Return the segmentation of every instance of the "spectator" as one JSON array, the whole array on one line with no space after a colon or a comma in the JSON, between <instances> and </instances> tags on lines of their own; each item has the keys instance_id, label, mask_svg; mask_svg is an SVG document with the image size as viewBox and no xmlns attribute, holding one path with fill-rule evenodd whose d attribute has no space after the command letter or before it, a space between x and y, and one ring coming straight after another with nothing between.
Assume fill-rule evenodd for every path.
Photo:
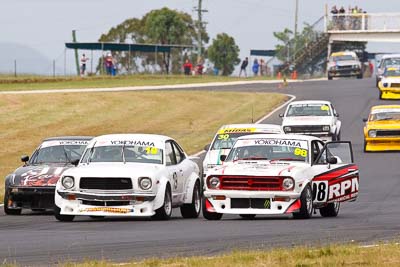
<instances>
[{"instance_id":1,"label":"spectator","mask_svg":"<svg viewBox=\"0 0 400 267\"><path fill-rule=\"evenodd\" d=\"M112 61L112 76L116 76L117 72L117 62L116 58L113 58Z\"/></svg>"},{"instance_id":2,"label":"spectator","mask_svg":"<svg viewBox=\"0 0 400 267\"><path fill-rule=\"evenodd\" d=\"M265 62L263 59L260 59L260 76L264 76L265 75L265 71L266 67Z\"/></svg>"},{"instance_id":3,"label":"spectator","mask_svg":"<svg viewBox=\"0 0 400 267\"><path fill-rule=\"evenodd\" d=\"M370 73L372 76L374 71L374 66L372 62L370 61L368 61Z\"/></svg>"},{"instance_id":4,"label":"spectator","mask_svg":"<svg viewBox=\"0 0 400 267\"><path fill-rule=\"evenodd\" d=\"M183 66L185 76L186 75L190 75L192 71L193 66L189 59L186 59L186 61Z\"/></svg>"},{"instance_id":5,"label":"spectator","mask_svg":"<svg viewBox=\"0 0 400 267\"><path fill-rule=\"evenodd\" d=\"M90 59L86 57L85 54L83 54L80 60L81 66L81 76L84 76L86 71L86 62Z\"/></svg>"},{"instance_id":6,"label":"spectator","mask_svg":"<svg viewBox=\"0 0 400 267\"><path fill-rule=\"evenodd\" d=\"M345 28L345 14L346 12L344 7L342 5L341 8L339 10L338 25L338 29L340 30L344 30Z\"/></svg>"},{"instance_id":7,"label":"spectator","mask_svg":"<svg viewBox=\"0 0 400 267\"><path fill-rule=\"evenodd\" d=\"M199 58L197 62L196 68L196 72L198 75L202 75L203 73L203 62L202 58Z\"/></svg>"},{"instance_id":8,"label":"spectator","mask_svg":"<svg viewBox=\"0 0 400 267\"><path fill-rule=\"evenodd\" d=\"M254 76L257 76L259 71L259 66L260 66L258 62L257 58L255 58L253 63L252 70L254 74Z\"/></svg>"},{"instance_id":9,"label":"spectator","mask_svg":"<svg viewBox=\"0 0 400 267\"><path fill-rule=\"evenodd\" d=\"M239 73L239 77L240 77L243 70L245 77L247 77L247 71L246 71L248 64L248 57L246 57L245 60L244 59L241 65L241 68Z\"/></svg>"},{"instance_id":10,"label":"spectator","mask_svg":"<svg viewBox=\"0 0 400 267\"><path fill-rule=\"evenodd\" d=\"M332 7L331 11L332 17L333 27L335 30L338 29L338 18L337 16L339 11L338 10L336 6L336 5Z\"/></svg>"},{"instance_id":11,"label":"spectator","mask_svg":"<svg viewBox=\"0 0 400 267\"><path fill-rule=\"evenodd\" d=\"M105 59L105 63L106 71L107 75L112 75L113 63L113 59L111 53L108 53Z\"/></svg>"}]
</instances>

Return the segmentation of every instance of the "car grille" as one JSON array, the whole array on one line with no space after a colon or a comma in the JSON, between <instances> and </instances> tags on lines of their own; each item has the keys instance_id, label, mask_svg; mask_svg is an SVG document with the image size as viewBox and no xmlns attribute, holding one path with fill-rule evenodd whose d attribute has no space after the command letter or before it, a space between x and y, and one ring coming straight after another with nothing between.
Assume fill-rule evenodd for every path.
<instances>
[{"instance_id":1,"label":"car grille","mask_svg":"<svg viewBox=\"0 0 400 267\"><path fill-rule=\"evenodd\" d=\"M300 133L307 132L322 132L323 130L322 131L323 126L321 125L307 125L305 126L290 126L291 128L291 133L296 133L296 132Z\"/></svg>"},{"instance_id":2,"label":"car grille","mask_svg":"<svg viewBox=\"0 0 400 267\"><path fill-rule=\"evenodd\" d=\"M246 209L250 208L261 209L270 209L271 207L271 200L269 199L260 199L238 198L232 198L231 201L231 208L240 209Z\"/></svg>"},{"instance_id":3,"label":"car grille","mask_svg":"<svg viewBox=\"0 0 400 267\"><path fill-rule=\"evenodd\" d=\"M282 177L258 176L220 176L220 190L244 190L265 191L282 191Z\"/></svg>"},{"instance_id":4,"label":"car grille","mask_svg":"<svg viewBox=\"0 0 400 267\"><path fill-rule=\"evenodd\" d=\"M353 66L337 66L337 70L352 70L353 68Z\"/></svg>"},{"instance_id":5,"label":"car grille","mask_svg":"<svg viewBox=\"0 0 400 267\"><path fill-rule=\"evenodd\" d=\"M400 130L378 130L376 134L377 137L400 137Z\"/></svg>"},{"instance_id":6,"label":"car grille","mask_svg":"<svg viewBox=\"0 0 400 267\"><path fill-rule=\"evenodd\" d=\"M119 178L99 177L82 177L80 180L80 185L79 185L81 189L88 189L109 190L121 190L132 189L132 182L130 178Z\"/></svg>"},{"instance_id":7,"label":"car grille","mask_svg":"<svg viewBox=\"0 0 400 267\"><path fill-rule=\"evenodd\" d=\"M130 202L128 201L102 201L86 200L82 200L82 204L86 205L95 206L125 206L130 204Z\"/></svg>"},{"instance_id":8,"label":"car grille","mask_svg":"<svg viewBox=\"0 0 400 267\"><path fill-rule=\"evenodd\" d=\"M396 88L400 88L400 83L391 83L391 87Z\"/></svg>"}]
</instances>

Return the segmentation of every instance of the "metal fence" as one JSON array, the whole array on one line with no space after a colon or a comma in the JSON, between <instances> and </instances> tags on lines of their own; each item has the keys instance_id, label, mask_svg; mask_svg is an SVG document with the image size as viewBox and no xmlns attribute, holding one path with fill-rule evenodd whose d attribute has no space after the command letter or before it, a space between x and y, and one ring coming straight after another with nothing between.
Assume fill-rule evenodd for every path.
<instances>
[{"instance_id":1,"label":"metal fence","mask_svg":"<svg viewBox=\"0 0 400 267\"><path fill-rule=\"evenodd\" d=\"M325 32L347 32L351 31L368 32L381 32L400 31L400 13L366 13L348 14L344 13L346 14L328 15L325 18Z\"/></svg>"}]
</instances>

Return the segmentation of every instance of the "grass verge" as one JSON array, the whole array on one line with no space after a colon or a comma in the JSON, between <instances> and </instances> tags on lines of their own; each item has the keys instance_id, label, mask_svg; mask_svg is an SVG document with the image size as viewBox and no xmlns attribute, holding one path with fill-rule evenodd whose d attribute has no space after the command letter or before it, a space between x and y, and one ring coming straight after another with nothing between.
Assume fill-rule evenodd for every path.
<instances>
[{"instance_id":1,"label":"grass verge","mask_svg":"<svg viewBox=\"0 0 400 267\"><path fill-rule=\"evenodd\" d=\"M333 245L317 248L302 247L287 249L274 249L270 251L237 251L220 256L210 257L193 257L161 259L150 259L142 261L123 264L115 264L105 261L88 261L78 264L65 264L62 266L91 267L115 266L170 267L190 266L197 267L227 267L244 266L261 267L268 266L272 267L277 266L291 266L295 267L306 266L372 266L400 266L400 250L399 246L395 244L381 245L370 247L362 247L354 245Z\"/></svg>"},{"instance_id":2,"label":"grass verge","mask_svg":"<svg viewBox=\"0 0 400 267\"><path fill-rule=\"evenodd\" d=\"M10 76L0 75L0 91L38 90L47 89L67 89L117 87L142 86L163 85L170 85L196 83L219 82L258 80L267 80L272 78L270 77L258 77L242 78L236 77L210 76L206 75L202 76L167 75L149 75L137 74L139 75L121 76L117 76L113 77L109 76L77 77L72 76L66 77L27 76L20 76L16 77Z\"/></svg>"},{"instance_id":3,"label":"grass verge","mask_svg":"<svg viewBox=\"0 0 400 267\"><path fill-rule=\"evenodd\" d=\"M112 133L155 133L168 135L176 139L184 148L188 154L200 151L211 139L216 131L222 124L251 122L252 112L255 120L261 117L286 100L287 96L279 94L261 93L194 91L142 91L138 92L61 94L21 95L0 95L0 161L0 202L3 202L4 186L4 177L22 164L19 159L22 154L31 154L37 145L46 137L68 135L90 135L94 136Z\"/></svg>"}]
</instances>

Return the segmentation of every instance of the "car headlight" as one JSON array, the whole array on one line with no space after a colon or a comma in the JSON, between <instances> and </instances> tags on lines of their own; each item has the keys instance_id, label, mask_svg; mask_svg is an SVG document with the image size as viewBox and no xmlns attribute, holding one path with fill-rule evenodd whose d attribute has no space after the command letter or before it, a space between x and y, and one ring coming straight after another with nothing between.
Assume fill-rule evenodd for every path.
<instances>
[{"instance_id":1,"label":"car headlight","mask_svg":"<svg viewBox=\"0 0 400 267\"><path fill-rule=\"evenodd\" d=\"M293 179L289 177L285 177L287 178L284 178L282 182L282 186L284 190L292 190L294 187L295 183Z\"/></svg>"},{"instance_id":2,"label":"car headlight","mask_svg":"<svg viewBox=\"0 0 400 267\"><path fill-rule=\"evenodd\" d=\"M151 178L147 177L143 177L139 178L139 183L138 183L140 188L143 190L147 190L151 189L152 185L152 181Z\"/></svg>"},{"instance_id":3,"label":"car headlight","mask_svg":"<svg viewBox=\"0 0 400 267\"><path fill-rule=\"evenodd\" d=\"M359 65L355 65L353 66L355 69L359 69L361 67Z\"/></svg>"},{"instance_id":4,"label":"car headlight","mask_svg":"<svg viewBox=\"0 0 400 267\"><path fill-rule=\"evenodd\" d=\"M74 187L74 177L70 176L64 176L61 181L62 185L65 189L70 189Z\"/></svg>"},{"instance_id":5,"label":"car headlight","mask_svg":"<svg viewBox=\"0 0 400 267\"><path fill-rule=\"evenodd\" d=\"M322 127L322 131L324 131L329 132L330 130L330 126L329 125L325 125Z\"/></svg>"},{"instance_id":6,"label":"car headlight","mask_svg":"<svg viewBox=\"0 0 400 267\"><path fill-rule=\"evenodd\" d=\"M220 179L217 177L212 177L208 179L208 184L211 189L219 189L220 185Z\"/></svg>"},{"instance_id":7,"label":"car headlight","mask_svg":"<svg viewBox=\"0 0 400 267\"><path fill-rule=\"evenodd\" d=\"M289 126L286 126L283 128L285 133L287 132L291 132L292 130L293 129Z\"/></svg>"},{"instance_id":8,"label":"car headlight","mask_svg":"<svg viewBox=\"0 0 400 267\"><path fill-rule=\"evenodd\" d=\"M388 83L383 83L383 87L388 87Z\"/></svg>"},{"instance_id":9,"label":"car headlight","mask_svg":"<svg viewBox=\"0 0 400 267\"><path fill-rule=\"evenodd\" d=\"M377 133L377 131L375 130L369 130L368 133L369 137L374 137L372 138L376 137Z\"/></svg>"}]
</instances>

